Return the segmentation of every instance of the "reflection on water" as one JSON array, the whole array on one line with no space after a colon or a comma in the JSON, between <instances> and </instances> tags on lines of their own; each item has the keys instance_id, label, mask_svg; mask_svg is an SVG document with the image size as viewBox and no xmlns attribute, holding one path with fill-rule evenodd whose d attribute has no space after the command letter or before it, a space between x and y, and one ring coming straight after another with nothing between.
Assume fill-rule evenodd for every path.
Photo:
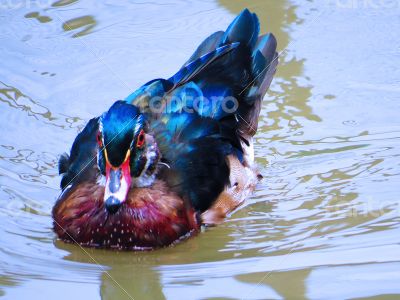
<instances>
[{"instance_id":1,"label":"reflection on water","mask_svg":"<svg viewBox=\"0 0 400 300\"><path fill-rule=\"evenodd\" d=\"M59 0L61 1L57 1L52 4L53 7L61 7L69 5L74 3L78 1L79 0Z\"/></svg>"},{"instance_id":2,"label":"reflection on water","mask_svg":"<svg viewBox=\"0 0 400 300\"><path fill-rule=\"evenodd\" d=\"M70 20L66 21L62 26L64 31L77 31L79 32L73 34L72 37L80 37L90 33L93 28L95 27L96 23L95 19L91 16L83 16Z\"/></svg>"},{"instance_id":3,"label":"reflection on water","mask_svg":"<svg viewBox=\"0 0 400 300\"><path fill-rule=\"evenodd\" d=\"M397 43L398 7L361 5L356 7L344 7L333 1L318 2L243 0L213 2L176 0L172 2L91 1L62 0L54 2L38 1L36 5L7 7L0 12L0 85L1 138L0 153L0 296L23 300L39 289L43 298L110 299L204 299L357 298L400 294L399 252L400 236L400 203L398 198L400 171L399 149L400 129L397 98L399 73ZM89 118L99 114L115 100L123 98L142 83L154 78L172 75L206 35L223 28L246 6L260 15L262 32L272 31L277 37L281 54L278 72L264 103L256 143L256 156L265 179L258 187L254 196L223 223L175 247L152 252L137 253L84 249L57 241L52 231L51 208L58 194L57 156L68 149L77 132Z\"/></svg>"},{"instance_id":4,"label":"reflection on water","mask_svg":"<svg viewBox=\"0 0 400 300\"><path fill-rule=\"evenodd\" d=\"M63 128L71 128L80 127L84 126L85 122L81 118L77 117L73 117L67 116L61 113L57 115L52 114L52 113L49 109L37 102L33 100L28 96L24 94L16 88L5 84L0 81L0 101L3 102L13 108L15 108L25 112L30 116L32 116L38 120L43 120L45 124L57 126Z\"/></svg>"},{"instance_id":5,"label":"reflection on water","mask_svg":"<svg viewBox=\"0 0 400 300\"><path fill-rule=\"evenodd\" d=\"M32 12L25 15L26 18L32 18L36 19L41 23L46 23L52 21L52 19L50 17L38 15L40 14L37 12Z\"/></svg>"}]
</instances>

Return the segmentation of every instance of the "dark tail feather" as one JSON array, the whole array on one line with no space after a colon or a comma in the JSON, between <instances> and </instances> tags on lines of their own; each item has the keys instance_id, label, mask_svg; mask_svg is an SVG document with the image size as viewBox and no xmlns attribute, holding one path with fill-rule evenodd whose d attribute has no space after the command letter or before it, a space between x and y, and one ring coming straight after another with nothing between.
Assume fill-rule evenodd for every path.
<instances>
[{"instance_id":1,"label":"dark tail feather","mask_svg":"<svg viewBox=\"0 0 400 300\"><path fill-rule=\"evenodd\" d=\"M67 153L63 153L60 157L58 163L59 176L60 175L66 173L68 171L70 164L69 159L69 155Z\"/></svg>"},{"instance_id":2,"label":"dark tail feather","mask_svg":"<svg viewBox=\"0 0 400 300\"><path fill-rule=\"evenodd\" d=\"M201 43L193 54L189 59L184 65L185 66L199 58L203 55L204 55L216 49L221 43L223 35L224 37L224 32L222 31L218 31L212 34Z\"/></svg>"},{"instance_id":3,"label":"dark tail feather","mask_svg":"<svg viewBox=\"0 0 400 300\"><path fill-rule=\"evenodd\" d=\"M180 69L175 75L168 79L169 81L174 83L176 87L184 84L189 81L193 78L210 64L227 53L239 46L239 43L232 43L230 44L226 44L213 50L213 51L209 52L190 62Z\"/></svg>"},{"instance_id":4,"label":"dark tail feather","mask_svg":"<svg viewBox=\"0 0 400 300\"><path fill-rule=\"evenodd\" d=\"M249 9L244 9L232 22L228 27L225 33L223 38L222 43L226 44L227 43L240 42L244 46L249 47L250 49L254 47L257 41L260 26L259 23L258 18L254 13L250 13Z\"/></svg>"},{"instance_id":5,"label":"dark tail feather","mask_svg":"<svg viewBox=\"0 0 400 300\"><path fill-rule=\"evenodd\" d=\"M225 96L233 96L238 100L239 106L236 112L236 122L230 121L229 127L235 127L244 135L254 135L257 129L262 99L270 85L278 63L276 49L277 45L275 37L270 33L259 37L259 31L260 27L258 17L247 9L245 9L238 15L228 27L225 33L221 37L221 31L212 35L203 42L192 57L192 59L204 52L209 51L220 40L219 48L223 45L235 43L240 43L238 47L227 54L218 58L210 64L199 73L194 80L202 89L205 93L205 97L212 96L217 96L218 90L223 91ZM221 114L216 117L222 117L226 119L226 115ZM211 91L209 96L207 91Z\"/></svg>"},{"instance_id":6,"label":"dark tail feather","mask_svg":"<svg viewBox=\"0 0 400 300\"><path fill-rule=\"evenodd\" d=\"M225 32L221 31L216 32L203 41L190 58L176 74L167 80L160 79L149 82L129 96L125 101L139 106L148 112L149 100L156 96L164 97L167 93L179 96L181 91L185 96L190 87L196 87L198 98L205 99L198 107L202 107L201 116L208 117L218 120L231 132L241 132L241 138L254 135L257 130L261 103L264 96L270 85L278 63L276 48L277 44L275 37L270 33L259 37L260 27L258 17L246 8L234 19ZM233 96L238 102L238 108L234 112L224 109L225 102L220 99L227 99ZM217 99L215 106L211 100Z\"/></svg>"},{"instance_id":7,"label":"dark tail feather","mask_svg":"<svg viewBox=\"0 0 400 300\"><path fill-rule=\"evenodd\" d=\"M278 55L276 51L277 43L275 38L273 34L270 33L259 37L256 47L253 53L253 73L256 79L255 82L258 87L259 85L259 94L263 97L269 87L273 77L275 73L278 62Z\"/></svg>"},{"instance_id":8,"label":"dark tail feather","mask_svg":"<svg viewBox=\"0 0 400 300\"><path fill-rule=\"evenodd\" d=\"M252 56L252 69L253 79L243 93L245 93L245 98L247 103L252 106L245 115L243 122L240 126L241 131L250 135L254 135L258 128L258 118L260 113L262 100L266 93L271 83L277 67L278 61L278 54L276 51L277 43L273 34L269 33L259 37Z\"/></svg>"}]
</instances>

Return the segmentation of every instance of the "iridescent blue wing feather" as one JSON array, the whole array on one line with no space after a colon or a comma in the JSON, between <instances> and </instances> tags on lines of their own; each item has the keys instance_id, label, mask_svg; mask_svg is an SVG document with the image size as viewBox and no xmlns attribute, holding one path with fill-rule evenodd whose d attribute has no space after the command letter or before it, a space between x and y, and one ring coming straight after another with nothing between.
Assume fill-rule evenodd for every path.
<instances>
[{"instance_id":1,"label":"iridescent blue wing feather","mask_svg":"<svg viewBox=\"0 0 400 300\"><path fill-rule=\"evenodd\" d=\"M235 127L245 135L254 135L257 129L258 123L258 118L262 99L266 93L276 69L277 62L276 43L275 37L271 34L259 37L259 22L257 16L246 9L238 15L221 38L221 42L218 46L228 43L241 43L234 50L211 63L198 75L193 80L203 92L204 99L209 99L212 97L218 97L225 98L229 96L237 100L238 107L234 112L221 110L223 102L219 108L214 109L209 116L218 119L223 120L227 125Z\"/></svg>"},{"instance_id":2,"label":"iridescent blue wing feather","mask_svg":"<svg viewBox=\"0 0 400 300\"><path fill-rule=\"evenodd\" d=\"M169 80L175 84L175 86L179 86L184 84L192 79L210 64L214 61L221 57L225 54L234 49L240 44L235 42L233 43L224 45L217 48L209 52L190 62L186 65L181 68L176 74L172 76Z\"/></svg>"},{"instance_id":3,"label":"iridescent blue wing feather","mask_svg":"<svg viewBox=\"0 0 400 300\"><path fill-rule=\"evenodd\" d=\"M158 146L162 154L162 161L169 166L164 169L157 175L167 182L170 187L180 195L190 201L194 208L201 211L206 210L216 198L222 190L229 182L229 171L226 161L226 156L235 152L235 150L231 143L222 136L220 126L216 120L202 117L196 114L184 113L171 113L152 123L152 131L157 141Z\"/></svg>"},{"instance_id":4,"label":"iridescent blue wing feather","mask_svg":"<svg viewBox=\"0 0 400 300\"><path fill-rule=\"evenodd\" d=\"M127 97L125 100L127 103L132 104L140 108L142 112L151 113L151 107L153 99L162 99L166 94L169 91L174 87L173 83L165 79L155 79L148 82Z\"/></svg>"},{"instance_id":5,"label":"iridescent blue wing feather","mask_svg":"<svg viewBox=\"0 0 400 300\"><path fill-rule=\"evenodd\" d=\"M245 8L235 19L225 31L216 32L203 41L190 58L177 73L168 79L157 79L146 84L125 100L140 107L141 111L147 113L164 161L169 165L159 176L166 180L182 195L189 198L196 209L203 210L209 207L229 181L229 171L226 161L226 155L235 154L241 161L243 156L241 142L256 133L262 98L268 89L277 66L276 40L272 34L259 36L259 22L256 15ZM163 99L162 110L155 111L151 109L151 102L153 98ZM228 106L227 99L231 101Z\"/></svg>"}]
</instances>

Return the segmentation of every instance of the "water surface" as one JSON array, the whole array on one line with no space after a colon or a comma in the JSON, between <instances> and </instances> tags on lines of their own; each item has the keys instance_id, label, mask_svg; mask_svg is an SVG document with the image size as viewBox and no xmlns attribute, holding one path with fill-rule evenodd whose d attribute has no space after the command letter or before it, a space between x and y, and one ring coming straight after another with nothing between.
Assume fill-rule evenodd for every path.
<instances>
[{"instance_id":1,"label":"water surface","mask_svg":"<svg viewBox=\"0 0 400 300\"><path fill-rule=\"evenodd\" d=\"M396 297L400 294L400 202L398 197L400 182L400 106L398 100L400 89L400 29L398 1L286 1L281 0L227 1L94 1L61 0L57 1L1 1L0 17L0 296L10 299L42 298L47 299L297 299ZM265 177L252 198L221 225L175 247L152 252L138 253L85 249L57 241L53 232L50 212L58 194L57 157L61 152L68 151L73 139L88 119L101 113L116 100L123 98L143 83L153 78L170 76L179 68L205 36L226 26L245 6L259 14L262 32L272 31L277 36L281 53L279 70L263 105L256 143L257 161Z\"/></svg>"}]
</instances>

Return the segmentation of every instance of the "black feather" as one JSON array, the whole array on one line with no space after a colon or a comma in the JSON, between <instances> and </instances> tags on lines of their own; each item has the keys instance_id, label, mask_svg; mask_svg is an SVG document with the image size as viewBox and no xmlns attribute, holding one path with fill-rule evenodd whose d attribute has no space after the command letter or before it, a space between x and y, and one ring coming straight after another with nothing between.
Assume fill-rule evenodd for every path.
<instances>
[{"instance_id":1,"label":"black feather","mask_svg":"<svg viewBox=\"0 0 400 300\"><path fill-rule=\"evenodd\" d=\"M88 123L83 130L79 133L75 139L70 152L68 163L66 163L66 154L61 156L59 162L59 171L63 174L60 186L64 189L71 184L75 184L84 180L87 181L95 181L99 172L97 165L97 147L96 136L98 129L98 118L93 118Z\"/></svg>"},{"instance_id":2,"label":"black feather","mask_svg":"<svg viewBox=\"0 0 400 300\"><path fill-rule=\"evenodd\" d=\"M70 164L69 161L69 155L66 153L62 153L60 157L58 162L58 166L59 174L60 175L67 172Z\"/></svg>"}]
</instances>

